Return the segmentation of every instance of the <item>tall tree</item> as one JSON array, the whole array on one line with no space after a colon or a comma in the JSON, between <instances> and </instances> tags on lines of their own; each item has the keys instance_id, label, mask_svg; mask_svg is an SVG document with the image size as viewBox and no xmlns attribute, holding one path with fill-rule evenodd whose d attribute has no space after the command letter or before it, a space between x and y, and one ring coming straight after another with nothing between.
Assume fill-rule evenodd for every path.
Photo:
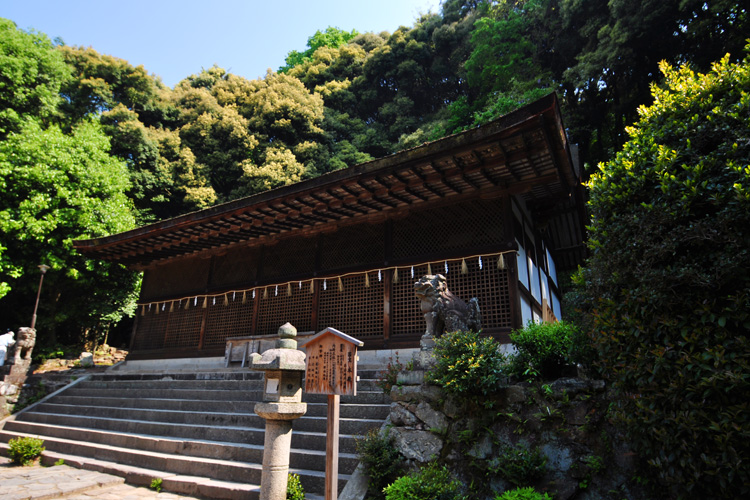
<instances>
[{"instance_id":1,"label":"tall tree","mask_svg":"<svg viewBox=\"0 0 750 500\"><path fill-rule=\"evenodd\" d=\"M26 32L18 29L14 22L0 17L0 139L4 138L11 132L20 130L25 119L30 118L49 121L58 116L58 106L61 101L59 93L62 84L69 78L70 70L59 53L53 49L53 44L46 35L34 32Z\"/></svg>"},{"instance_id":2,"label":"tall tree","mask_svg":"<svg viewBox=\"0 0 750 500\"><path fill-rule=\"evenodd\" d=\"M69 135L56 126L45 128L33 121L27 121L21 130L0 143L0 241L4 242L0 254L0 287L3 305L0 322L7 325L24 326L30 318L38 276L37 265L46 264L52 267L45 281L38 322L48 342L54 341L56 332L65 331L74 333L65 340L77 340L76 336L97 325L119 319L123 314L133 312L138 277L119 265L89 261L74 250L72 244L75 239L98 237L130 229L134 226L132 204L125 194L128 187L128 174L124 163L109 155L109 142L98 124L88 121L78 124Z\"/></svg>"},{"instance_id":3,"label":"tall tree","mask_svg":"<svg viewBox=\"0 0 750 500\"><path fill-rule=\"evenodd\" d=\"M736 498L750 495L750 415L747 398L750 387L750 144L750 45L743 63L733 64L726 55L708 74L695 74L687 65L677 69L662 62L666 82L652 86L653 105L639 108L640 121L628 129L629 141L611 161L604 163L590 181L592 222L589 247L592 255L583 276L592 321L591 338L600 352L602 370L622 395L614 408L622 419L640 456L664 484L668 498Z\"/></svg>"}]
</instances>

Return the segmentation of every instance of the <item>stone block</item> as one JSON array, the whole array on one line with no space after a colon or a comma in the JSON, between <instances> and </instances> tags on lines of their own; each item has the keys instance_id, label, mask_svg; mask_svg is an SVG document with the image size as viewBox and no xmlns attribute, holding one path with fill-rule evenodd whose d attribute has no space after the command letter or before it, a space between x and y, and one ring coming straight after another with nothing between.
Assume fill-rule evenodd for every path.
<instances>
[{"instance_id":1,"label":"stone block","mask_svg":"<svg viewBox=\"0 0 750 500\"><path fill-rule=\"evenodd\" d=\"M94 366L94 358L92 353L88 352L83 352L80 356L80 366L85 368Z\"/></svg>"},{"instance_id":2,"label":"stone block","mask_svg":"<svg viewBox=\"0 0 750 500\"><path fill-rule=\"evenodd\" d=\"M407 429L405 428L395 428L391 431L394 437L396 445L404 457L410 460L415 460L422 463L426 463L439 456L444 444L441 438L428 431Z\"/></svg>"},{"instance_id":3,"label":"stone block","mask_svg":"<svg viewBox=\"0 0 750 500\"><path fill-rule=\"evenodd\" d=\"M436 429L447 430L449 425L448 418L442 413L433 409L427 402L420 402L417 406L415 414L418 419L425 423L428 429Z\"/></svg>"},{"instance_id":4,"label":"stone block","mask_svg":"<svg viewBox=\"0 0 750 500\"><path fill-rule=\"evenodd\" d=\"M391 404L390 417L392 424L398 426L415 427L419 421L416 416L407 409L400 403L395 402Z\"/></svg>"}]
</instances>

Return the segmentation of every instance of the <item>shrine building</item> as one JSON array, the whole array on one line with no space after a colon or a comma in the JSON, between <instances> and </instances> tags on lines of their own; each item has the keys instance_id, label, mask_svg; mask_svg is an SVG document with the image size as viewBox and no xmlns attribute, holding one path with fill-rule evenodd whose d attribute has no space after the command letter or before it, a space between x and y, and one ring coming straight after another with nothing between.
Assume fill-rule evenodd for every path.
<instances>
[{"instance_id":1,"label":"shrine building","mask_svg":"<svg viewBox=\"0 0 750 500\"><path fill-rule=\"evenodd\" d=\"M478 297L484 332L506 342L510 332L533 320L561 318L558 270L573 268L584 259L584 207L579 167L565 133L557 97L552 94L488 124L376 160L115 235L75 242L76 249L89 258L121 263L144 274L128 359L193 358L223 356L227 338L276 334L278 327L289 321L301 332L317 332L329 326L365 342L361 350L416 348L426 326L413 285L424 274L444 274L451 292L465 301Z\"/></svg>"}]
</instances>

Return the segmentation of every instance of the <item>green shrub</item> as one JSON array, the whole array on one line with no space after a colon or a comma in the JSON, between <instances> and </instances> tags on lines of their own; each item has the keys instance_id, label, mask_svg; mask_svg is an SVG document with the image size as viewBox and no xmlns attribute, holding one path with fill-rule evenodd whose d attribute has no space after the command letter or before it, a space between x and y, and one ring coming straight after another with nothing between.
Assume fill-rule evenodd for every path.
<instances>
[{"instance_id":1,"label":"green shrub","mask_svg":"<svg viewBox=\"0 0 750 500\"><path fill-rule=\"evenodd\" d=\"M292 473L288 475L287 489L286 500L305 500L305 493L300 480L299 475Z\"/></svg>"},{"instance_id":2,"label":"green shrub","mask_svg":"<svg viewBox=\"0 0 750 500\"><path fill-rule=\"evenodd\" d=\"M150 488L158 492L161 492L162 488L163 480L162 478L153 478L150 484Z\"/></svg>"},{"instance_id":3,"label":"green shrub","mask_svg":"<svg viewBox=\"0 0 750 500\"><path fill-rule=\"evenodd\" d=\"M511 332L510 339L517 351L511 358L511 367L513 374L525 378L534 378L538 376L549 379L559 377L564 367L575 364L578 360L573 356L583 356L584 348L581 344L587 340L573 324L562 322L535 323L530 322L525 328Z\"/></svg>"},{"instance_id":4,"label":"green shrub","mask_svg":"<svg viewBox=\"0 0 750 500\"><path fill-rule=\"evenodd\" d=\"M385 370L379 373L375 384L382 389L386 394L390 394L392 387L396 385L397 383L398 374L406 367L399 361L398 352L396 352L395 361L391 358Z\"/></svg>"},{"instance_id":5,"label":"green shrub","mask_svg":"<svg viewBox=\"0 0 750 500\"><path fill-rule=\"evenodd\" d=\"M495 496L494 500L553 500L547 493L543 493L537 492L533 487L527 487L525 488L517 488L513 490L508 490Z\"/></svg>"},{"instance_id":6,"label":"green shrub","mask_svg":"<svg viewBox=\"0 0 750 500\"><path fill-rule=\"evenodd\" d=\"M363 464L370 478L368 486L368 497L375 500L384 498L382 489L398 477L402 469L402 458L391 437L387 431L381 434L374 428L361 439L356 440L356 447L360 460Z\"/></svg>"},{"instance_id":7,"label":"green shrub","mask_svg":"<svg viewBox=\"0 0 750 500\"><path fill-rule=\"evenodd\" d=\"M462 494L462 484L454 478L445 466L440 466L435 462L431 462L419 471L400 478L384 489L386 500L465 500L469 498Z\"/></svg>"},{"instance_id":8,"label":"green shrub","mask_svg":"<svg viewBox=\"0 0 750 500\"><path fill-rule=\"evenodd\" d=\"M582 277L592 309L590 335L599 354L599 368L621 395L616 414L627 430L631 444L672 498L750 498L750 412L746 410L750 384L750 162L750 60L747 54L740 64L731 63L728 56L716 63L708 74L696 74L687 67L675 68L663 63L664 83L653 87L653 105L639 109L640 120L628 130L629 140L615 158L602 166L590 182L590 258Z\"/></svg>"},{"instance_id":9,"label":"green shrub","mask_svg":"<svg viewBox=\"0 0 750 500\"><path fill-rule=\"evenodd\" d=\"M33 463L45 450L44 444L42 439L25 436L11 439L8 442L8 454L14 464L27 465Z\"/></svg>"},{"instance_id":10,"label":"green shrub","mask_svg":"<svg viewBox=\"0 0 750 500\"><path fill-rule=\"evenodd\" d=\"M519 444L515 446L506 446L499 455L488 462L488 473L495 474L517 486L527 486L544 476L546 469L547 458L538 448L530 449L526 445Z\"/></svg>"},{"instance_id":11,"label":"green shrub","mask_svg":"<svg viewBox=\"0 0 750 500\"><path fill-rule=\"evenodd\" d=\"M461 398L484 402L486 396L493 394L506 381L506 358L499 350L499 344L490 337L481 338L478 333L470 332L455 332L445 334L436 340L434 351L436 363L427 373L426 378L429 382L442 386L445 391Z\"/></svg>"}]
</instances>

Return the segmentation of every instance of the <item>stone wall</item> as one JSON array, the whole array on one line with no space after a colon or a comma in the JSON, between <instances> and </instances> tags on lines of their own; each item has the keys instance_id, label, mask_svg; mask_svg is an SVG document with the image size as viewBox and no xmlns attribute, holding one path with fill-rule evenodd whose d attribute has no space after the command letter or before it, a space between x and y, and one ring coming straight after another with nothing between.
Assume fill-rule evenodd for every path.
<instances>
[{"instance_id":1,"label":"stone wall","mask_svg":"<svg viewBox=\"0 0 750 500\"><path fill-rule=\"evenodd\" d=\"M515 383L500 389L495 397L480 404L459 400L445 393L441 388L423 383L424 372L413 371L400 374L399 383L391 391L392 402L388 428L397 446L411 467L436 459L448 465L468 486L473 498L493 498L495 494L515 487L502 469L509 463L508 451L516 451L523 458L530 458L537 452L537 459L547 462L542 475L528 482L539 491L547 491L556 499L647 498L632 481L635 471L636 456L627 447L622 436L609 422L607 389L603 381L567 377L546 383Z\"/></svg>"}]
</instances>

